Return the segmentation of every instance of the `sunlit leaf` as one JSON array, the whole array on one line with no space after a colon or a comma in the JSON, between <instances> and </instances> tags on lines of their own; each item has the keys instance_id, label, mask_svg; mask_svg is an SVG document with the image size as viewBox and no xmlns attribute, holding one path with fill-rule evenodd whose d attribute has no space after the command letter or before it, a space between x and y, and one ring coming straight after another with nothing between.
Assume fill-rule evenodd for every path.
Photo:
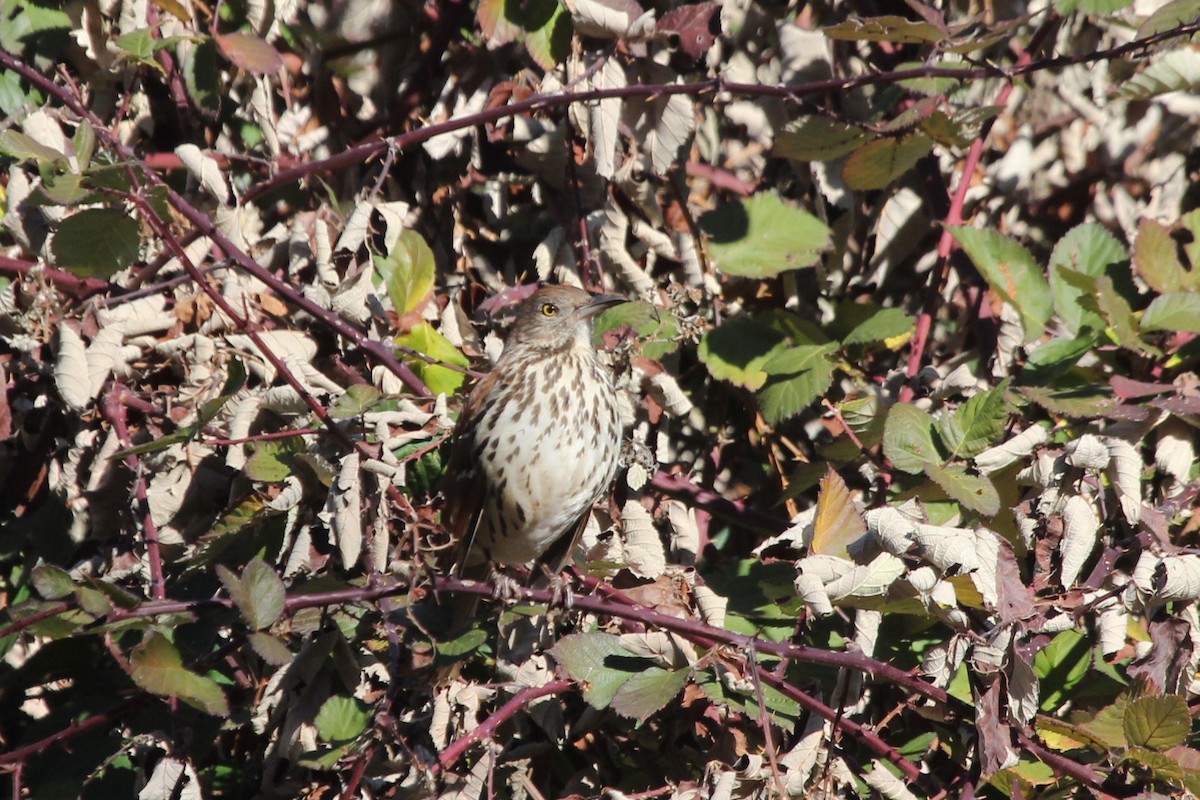
<instances>
[{"instance_id":1,"label":"sunlit leaf","mask_svg":"<svg viewBox=\"0 0 1200 800\"><path fill-rule=\"evenodd\" d=\"M716 209L701 216L699 223L709 238L709 246L715 265L725 274L749 277L768 277L790 270L814 266L831 242L831 234L828 228L809 213L793 207L771 192L763 192L743 201L726 202Z\"/></svg>"},{"instance_id":2,"label":"sunlit leaf","mask_svg":"<svg viewBox=\"0 0 1200 800\"><path fill-rule=\"evenodd\" d=\"M156 695L179 698L215 716L229 716L229 705L219 685L212 679L187 670L183 665L182 658L175 646L162 635L150 631L141 644L133 650L130 656L131 677L140 687Z\"/></svg>"}]
</instances>

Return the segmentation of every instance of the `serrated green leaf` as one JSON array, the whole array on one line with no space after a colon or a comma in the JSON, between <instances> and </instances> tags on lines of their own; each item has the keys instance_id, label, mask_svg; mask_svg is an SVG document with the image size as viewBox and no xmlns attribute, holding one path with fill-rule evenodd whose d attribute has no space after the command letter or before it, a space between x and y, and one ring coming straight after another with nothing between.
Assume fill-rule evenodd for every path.
<instances>
[{"instance_id":1,"label":"serrated green leaf","mask_svg":"<svg viewBox=\"0 0 1200 800\"><path fill-rule=\"evenodd\" d=\"M1104 751L1127 748L1128 744L1124 730L1125 711L1131 699L1128 693L1122 693L1113 703L1100 710L1093 719L1085 722L1081 725L1088 733L1096 737L1103 745Z\"/></svg>"},{"instance_id":2,"label":"serrated green leaf","mask_svg":"<svg viewBox=\"0 0 1200 800\"><path fill-rule=\"evenodd\" d=\"M607 309L595 319L595 332L598 340L602 340L603 335L608 332L626 326L633 330L641 344L642 356L656 360L678 349L680 332L678 320L670 313L644 301L634 301L616 305Z\"/></svg>"},{"instance_id":3,"label":"serrated green leaf","mask_svg":"<svg viewBox=\"0 0 1200 800\"><path fill-rule=\"evenodd\" d=\"M824 345L807 345L790 348L776 352L763 363L763 370L768 376L758 393L760 407L767 424L774 425L803 411L831 385L834 366L825 357L836 349L836 344Z\"/></svg>"},{"instance_id":4,"label":"serrated green leaf","mask_svg":"<svg viewBox=\"0 0 1200 800\"><path fill-rule=\"evenodd\" d=\"M272 483L282 482L295 473L296 457L305 449L302 437L295 436L254 442L252 450L246 461L243 472L251 480Z\"/></svg>"},{"instance_id":5,"label":"serrated green leaf","mask_svg":"<svg viewBox=\"0 0 1200 800\"><path fill-rule=\"evenodd\" d=\"M1192 292L1171 292L1156 296L1143 313L1140 322L1140 329L1148 331L1163 331L1200 333L1200 294Z\"/></svg>"},{"instance_id":6,"label":"serrated green leaf","mask_svg":"<svg viewBox=\"0 0 1200 800\"><path fill-rule=\"evenodd\" d=\"M248 635L248 641L253 649L265 662L274 666L282 666L292 662L293 654L284 642L268 633L257 631Z\"/></svg>"},{"instance_id":7,"label":"serrated green leaf","mask_svg":"<svg viewBox=\"0 0 1200 800\"><path fill-rule=\"evenodd\" d=\"M905 136L880 138L863 145L848 156L843 165L842 176L849 188L861 191L883 189L914 167L918 161L933 150L933 139L922 133L913 133Z\"/></svg>"},{"instance_id":8,"label":"serrated green leaf","mask_svg":"<svg viewBox=\"0 0 1200 800\"><path fill-rule=\"evenodd\" d=\"M884 431L883 446L885 456L890 460L895 468L910 474L920 474L928 464L941 464L944 460L935 443L933 436L934 421L929 413L911 404L901 403L893 406L888 413Z\"/></svg>"},{"instance_id":9,"label":"serrated green leaf","mask_svg":"<svg viewBox=\"0 0 1200 800\"><path fill-rule=\"evenodd\" d=\"M1184 743L1190 731L1191 719L1186 700L1179 695L1157 695L1132 699L1126 707L1123 722L1126 739L1132 747L1144 747L1154 750L1164 750Z\"/></svg>"},{"instance_id":10,"label":"serrated green leaf","mask_svg":"<svg viewBox=\"0 0 1200 800\"><path fill-rule=\"evenodd\" d=\"M925 474L953 499L965 508L985 516L993 516L1000 511L1000 497L994 484L985 476L969 474L962 466L932 464L925 464Z\"/></svg>"},{"instance_id":11,"label":"serrated green leaf","mask_svg":"<svg viewBox=\"0 0 1200 800\"><path fill-rule=\"evenodd\" d=\"M330 417L334 419L345 419L359 417L372 409L380 399L381 393L374 386L367 384L357 384L349 386L345 393L338 397L330 407L329 412Z\"/></svg>"},{"instance_id":12,"label":"serrated green leaf","mask_svg":"<svg viewBox=\"0 0 1200 800\"><path fill-rule=\"evenodd\" d=\"M1111 274L1114 268L1129 260L1126 250L1108 230L1098 224L1090 223L1076 226L1060 239L1054 249L1049 262L1049 277L1055 310L1073 334L1086 327L1103 328L1102 318L1094 311L1089 311L1081 302L1081 297L1089 293L1078 282L1069 279L1072 274L1084 275L1093 278Z\"/></svg>"},{"instance_id":13,"label":"serrated green leaf","mask_svg":"<svg viewBox=\"0 0 1200 800\"><path fill-rule=\"evenodd\" d=\"M424 354L445 363L467 368L470 362L448 339L427 322L421 322L408 333L395 338L397 344ZM465 381L465 374L436 364L432 364L406 356L405 360L434 394L455 394Z\"/></svg>"},{"instance_id":14,"label":"serrated green leaf","mask_svg":"<svg viewBox=\"0 0 1200 800\"><path fill-rule=\"evenodd\" d=\"M979 270L993 291L1010 304L1021 314L1027 338L1036 339L1040 336L1051 314L1052 300L1049 285L1031 254L1015 240L993 230L980 230L965 226L950 226L951 233Z\"/></svg>"},{"instance_id":15,"label":"serrated green leaf","mask_svg":"<svg viewBox=\"0 0 1200 800\"><path fill-rule=\"evenodd\" d=\"M807 116L789 124L776 138L772 151L773 155L799 161L829 161L850 153L870 138L864 130L821 116Z\"/></svg>"},{"instance_id":16,"label":"serrated green leaf","mask_svg":"<svg viewBox=\"0 0 1200 800\"><path fill-rule=\"evenodd\" d=\"M638 657L621 647L616 636L602 633L572 634L560 640L551 650L555 660L583 689L584 699L596 709L608 708L621 687L634 675L648 668L651 663L648 659Z\"/></svg>"},{"instance_id":17,"label":"serrated green leaf","mask_svg":"<svg viewBox=\"0 0 1200 800\"><path fill-rule=\"evenodd\" d=\"M643 721L664 707L687 685L690 675L690 670L667 670L657 666L650 666L645 669L632 675L618 690L612 700L611 705L614 711L624 716Z\"/></svg>"},{"instance_id":18,"label":"serrated green leaf","mask_svg":"<svg viewBox=\"0 0 1200 800\"><path fill-rule=\"evenodd\" d=\"M212 679L187 670L184 666L180 654L173 644L160 634L150 631L143 642L130 655L131 677L143 689L159 696L177 697L215 716L229 716L228 702L219 685Z\"/></svg>"},{"instance_id":19,"label":"serrated green leaf","mask_svg":"<svg viewBox=\"0 0 1200 800\"><path fill-rule=\"evenodd\" d=\"M221 565L217 567L218 574L235 604L252 629L260 630L270 627L283 613L287 590L276 572L260 558L256 557L248 563L239 579Z\"/></svg>"},{"instance_id":20,"label":"serrated green leaf","mask_svg":"<svg viewBox=\"0 0 1200 800\"><path fill-rule=\"evenodd\" d=\"M765 363L774 355L786 348L786 337L774 328L746 317L735 317L705 334L699 345L698 356L714 377L754 390L759 389L766 382L768 375L764 368Z\"/></svg>"},{"instance_id":21,"label":"serrated green leaf","mask_svg":"<svg viewBox=\"0 0 1200 800\"><path fill-rule=\"evenodd\" d=\"M370 717L369 708L361 701L352 697L333 696L326 700L314 719L318 734L323 741L331 743L343 743L353 740L365 730Z\"/></svg>"},{"instance_id":22,"label":"serrated green leaf","mask_svg":"<svg viewBox=\"0 0 1200 800\"><path fill-rule=\"evenodd\" d=\"M136 219L119 210L110 208L93 208L82 210L63 219L57 226L51 248L57 267L83 277L107 278L134 263L138 259L140 248L140 225Z\"/></svg>"},{"instance_id":23,"label":"serrated green leaf","mask_svg":"<svg viewBox=\"0 0 1200 800\"><path fill-rule=\"evenodd\" d=\"M1173 0L1153 11L1139 26L1134 39L1142 40L1153 36L1193 22L1200 17L1200 0ZM1172 42L1168 42L1165 46L1171 46Z\"/></svg>"},{"instance_id":24,"label":"serrated green leaf","mask_svg":"<svg viewBox=\"0 0 1200 800\"><path fill-rule=\"evenodd\" d=\"M915 319L899 308L886 308L879 311L866 320L855 327L843 340L843 345L852 345L883 341L903 336L911 333L915 324Z\"/></svg>"},{"instance_id":25,"label":"serrated green leaf","mask_svg":"<svg viewBox=\"0 0 1200 800\"><path fill-rule=\"evenodd\" d=\"M774 192L763 192L743 201L726 202L701 216L698 224L708 236L709 246L715 266L727 275L760 278L770 277L786 271L814 266L831 243L831 232L819 219L786 203Z\"/></svg>"},{"instance_id":26,"label":"serrated green leaf","mask_svg":"<svg viewBox=\"0 0 1200 800\"><path fill-rule=\"evenodd\" d=\"M51 600L62 598L72 594L76 588L76 584L67 572L56 566L48 564L40 564L33 569L30 577L35 589L44 599Z\"/></svg>"},{"instance_id":27,"label":"serrated green leaf","mask_svg":"<svg viewBox=\"0 0 1200 800\"><path fill-rule=\"evenodd\" d=\"M1176 91L1190 91L1200 88L1200 54L1189 48L1179 48L1162 53L1156 60L1139 73L1120 85L1115 96L1122 99L1143 100Z\"/></svg>"},{"instance_id":28,"label":"serrated green leaf","mask_svg":"<svg viewBox=\"0 0 1200 800\"><path fill-rule=\"evenodd\" d=\"M1004 430L1008 417L1005 398L1009 382L1007 378L997 386L984 392L978 392L952 413L938 418L938 432L950 458L969 459L977 455L998 439Z\"/></svg>"},{"instance_id":29,"label":"serrated green leaf","mask_svg":"<svg viewBox=\"0 0 1200 800\"><path fill-rule=\"evenodd\" d=\"M390 253L386 256L376 256L374 260L375 270L382 280L396 313L402 314L419 309L432 291L436 274L436 265L433 253L423 237L414 230L404 229L400 233Z\"/></svg>"}]
</instances>

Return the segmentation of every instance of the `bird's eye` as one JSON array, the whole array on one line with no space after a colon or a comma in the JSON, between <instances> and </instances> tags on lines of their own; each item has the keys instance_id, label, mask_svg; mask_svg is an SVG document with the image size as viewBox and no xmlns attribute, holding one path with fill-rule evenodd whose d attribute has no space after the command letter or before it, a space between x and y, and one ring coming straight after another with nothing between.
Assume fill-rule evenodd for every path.
<instances>
[{"instance_id":1,"label":"bird's eye","mask_svg":"<svg viewBox=\"0 0 1200 800\"><path fill-rule=\"evenodd\" d=\"M552 303L544 303L541 307L541 313L546 317L553 317L557 315L559 311L558 307Z\"/></svg>"}]
</instances>

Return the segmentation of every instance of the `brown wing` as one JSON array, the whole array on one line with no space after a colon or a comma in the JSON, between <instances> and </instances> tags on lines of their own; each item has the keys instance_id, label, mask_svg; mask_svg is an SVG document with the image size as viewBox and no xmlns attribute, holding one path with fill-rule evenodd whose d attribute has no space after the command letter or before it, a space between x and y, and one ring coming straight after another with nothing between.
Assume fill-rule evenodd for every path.
<instances>
[{"instance_id":1,"label":"brown wing","mask_svg":"<svg viewBox=\"0 0 1200 800\"><path fill-rule=\"evenodd\" d=\"M446 552L453 555L453 561L442 560L442 566L450 570L451 574L462 575L462 568L473 544L481 513L485 487L482 474L474 463L475 427L485 402L499 375L494 370L481 378L473 388L462 409L453 434L453 444L442 487L447 506L443 514L443 523L454 544Z\"/></svg>"}]
</instances>

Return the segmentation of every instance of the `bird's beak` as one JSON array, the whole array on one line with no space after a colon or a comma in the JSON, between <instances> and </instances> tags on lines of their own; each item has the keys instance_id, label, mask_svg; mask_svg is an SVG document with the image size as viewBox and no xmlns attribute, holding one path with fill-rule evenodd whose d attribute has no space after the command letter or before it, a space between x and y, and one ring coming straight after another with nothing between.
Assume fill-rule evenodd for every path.
<instances>
[{"instance_id":1,"label":"bird's beak","mask_svg":"<svg viewBox=\"0 0 1200 800\"><path fill-rule=\"evenodd\" d=\"M621 296L608 294L593 295L588 302L581 308L581 312L585 318L591 319L597 316L609 308L624 303L629 302L627 298Z\"/></svg>"}]
</instances>

